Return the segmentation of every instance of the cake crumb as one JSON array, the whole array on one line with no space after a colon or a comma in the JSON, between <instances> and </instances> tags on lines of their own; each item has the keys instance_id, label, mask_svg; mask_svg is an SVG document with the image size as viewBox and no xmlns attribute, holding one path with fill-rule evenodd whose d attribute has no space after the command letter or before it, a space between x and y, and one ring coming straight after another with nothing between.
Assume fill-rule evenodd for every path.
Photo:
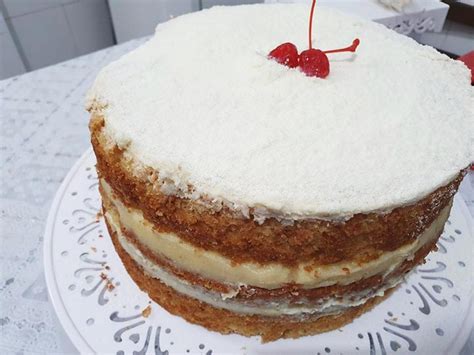
<instances>
[{"instance_id":1,"label":"cake crumb","mask_svg":"<svg viewBox=\"0 0 474 355\"><path fill-rule=\"evenodd\" d=\"M148 318L151 313L151 307L149 304L141 313L143 317Z\"/></svg>"},{"instance_id":2,"label":"cake crumb","mask_svg":"<svg viewBox=\"0 0 474 355\"><path fill-rule=\"evenodd\" d=\"M100 278L103 280L105 280L105 286L109 292L110 292L116 288L116 287L108 277L105 273L101 272L100 274Z\"/></svg>"},{"instance_id":3,"label":"cake crumb","mask_svg":"<svg viewBox=\"0 0 474 355\"><path fill-rule=\"evenodd\" d=\"M91 249L93 252L97 252L97 251L96 247L91 247Z\"/></svg>"},{"instance_id":4,"label":"cake crumb","mask_svg":"<svg viewBox=\"0 0 474 355\"><path fill-rule=\"evenodd\" d=\"M96 221L98 221L103 217L103 213L101 209L96 215Z\"/></svg>"}]
</instances>

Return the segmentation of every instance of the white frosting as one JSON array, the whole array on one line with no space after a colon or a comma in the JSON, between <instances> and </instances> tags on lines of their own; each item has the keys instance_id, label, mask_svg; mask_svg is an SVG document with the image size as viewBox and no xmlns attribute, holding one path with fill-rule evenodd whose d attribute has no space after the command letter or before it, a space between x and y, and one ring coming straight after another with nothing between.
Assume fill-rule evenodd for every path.
<instances>
[{"instance_id":1,"label":"white frosting","mask_svg":"<svg viewBox=\"0 0 474 355\"><path fill-rule=\"evenodd\" d=\"M474 91L470 85L470 72L464 65L381 26L322 7L316 9L314 28L314 46L323 49L346 47L356 36L362 40L356 55L346 53L330 55L331 73L326 79L312 78L267 59L267 53L282 42L291 41L301 50L306 49L308 5L254 5L233 7L219 7L180 17L158 26L154 37L144 45L103 69L89 94L89 108L104 114L106 134L141 163L159 170L159 179L167 181L167 189L173 193L189 184L194 185L193 198L204 196L212 200L225 201L245 214L251 206L266 215L267 210L289 218L323 217L347 217L359 212L382 211L416 201L452 179L474 159Z\"/></svg>"}]
</instances>

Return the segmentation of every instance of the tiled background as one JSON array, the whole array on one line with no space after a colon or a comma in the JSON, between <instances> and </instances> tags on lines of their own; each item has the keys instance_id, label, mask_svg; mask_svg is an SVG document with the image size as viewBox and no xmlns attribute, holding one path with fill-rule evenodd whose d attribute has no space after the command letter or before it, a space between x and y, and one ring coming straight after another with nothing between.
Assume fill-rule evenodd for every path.
<instances>
[{"instance_id":1,"label":"tiled background","mask_svg":"<svg viewBox=\"0 0 474 355\"><path fill-rule=\"evenodd\" d=\"M0 19L1 57L2 62L0 76L2 78L39 68L91 52L114 44L114 35L107 0L0 0L0 8L3 15Z\"/></svg>"},{"instance_id":2,"label":"tiled background","mask_svg":"<svg viewBox=\"0 0 474 355\"><path fill-rule=\"evenodd\" d=\"M174 16L219 4L233 5L237 4L263 2L259 0L70 0L0 0L0 9L2 13L0 20L0 79L6 78L92 52L125 41L151 34L157 23L165 21Z\"/></svg>"},{"instance_id":3,"label":"tiled background","mask_svg":"<svg viewBox=\"0 0 474 355\"><path fill-rule=\"evenodd\" d=\"M135 38L147 35L152 34L155 28L157 23L163 22L169 19L191 11L196 11L203 8L208 8L217 5L232 5L258 3L264 2L261 0L137 0L133 1L129 0L109 0L110 8L117 41L119 43Z\"/></svg>"},{"instance_id":4,"label":"tiled background","mask_svg":"<svg viewBox=\"0 0 474 355\"><path fill-rule=\"evenodd\" d=\"M135 38L151 34L157 24L184 13L222 4L230 5L263 2L263 0L0 0L0 9L2 13L0 17L0 79L6 78L66 60ZM473 25L469 26L447 21L442 33L426 33L414 36L418 41L454 54L460 55L474 49L474 18ZM474 2L474 0L459 0L467 3Z\"/></svg>"}]
</instances>

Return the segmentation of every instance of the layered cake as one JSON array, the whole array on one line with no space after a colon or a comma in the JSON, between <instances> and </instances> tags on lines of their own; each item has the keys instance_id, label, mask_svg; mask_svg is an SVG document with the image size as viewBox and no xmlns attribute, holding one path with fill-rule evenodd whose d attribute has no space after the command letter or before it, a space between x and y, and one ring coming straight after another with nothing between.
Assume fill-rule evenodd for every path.
<instances>
[{"instance_id":1,"label":"layered cake","mask_svg":"<svg viewBox=\"0 0 474 355\"><path fill-rule=\"evenodd\" d=\"M308 5L256 5L216 8L180 17L158 26L153 39L102 69L88 96L92 142L96 156L104 214L114 246L128 272L140 288L169 312L217 332L261 336L263 341L318 333L341 327L383 300L434 247L449 215L455 193L467 166L474 160L474 97L469 70L462 64L379 25L322 7L316 9L311 46L324 49L342 47L354 42L357 52L328 53L330 72L308 72L299 58L293 67L289 58L269 55L279 44L291 42L298 52L308 48Z\"/></svg>"}]
</instances>

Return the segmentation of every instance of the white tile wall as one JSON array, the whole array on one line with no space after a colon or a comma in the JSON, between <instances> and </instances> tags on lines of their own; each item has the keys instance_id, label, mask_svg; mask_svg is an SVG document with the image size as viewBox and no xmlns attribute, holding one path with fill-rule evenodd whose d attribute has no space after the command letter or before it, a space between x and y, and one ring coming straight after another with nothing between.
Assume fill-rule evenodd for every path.
<instances>
[{"instance_id":1,"label":"white tile wall","mask_svg":"<svg viewBox=\"0 0 474 355\"><path fill-rule=\"evenodd\" d=\"M75 57L77 52L69 26L62 7L53 7L42 11L28 14L12 18L11 21L27 60L30 68L35 69L39 68Z\"/></svg>"},{"instance_id":2,"label":"white tile wall","mask_svg":"<svg viewBox=\"0 0 474 355\"><path fill-rule=\"evenodd\" d=\"M34 1L28 0L3 0L6 8L7 8L9 17L14 17L32 13L54 7L56 7L61 3L57 0L32 0Z\"/></svg>"},{"instance_id":3,"label":"white tile wall","mask_svg":"<svg viewBox=\"0 0 474 355\"><path fill-rule=\"evenodd\" d=\"M20 74L25 72L25 68L18 53L17 49L13 41L9 32L5 21L2 15L0 15L0 79Z\"/></svg>"},{"instance_id":4,"label":"white tile wall","mask_svg":"<svg viewBox=\"0 0 474 355\"><path fill-rule=\"evenodd\" d=\"M106 1L88 0L82 0L79 2L75 2L63 7L69 24L77 51L77 55L80 55L92 52L113 44L113 31Z\"/></svg>"},{"instance_id":5,"label":"white tile wall","mask_svg":"<svg viewBox=\"0 0 474 355\"><path fill-rule=\"evenodd\" d=\"M199 10L199 0L137 0L133 1L129 0L109 0L109 5L113 22L116 40L120 43L131 39L153 34L157 24L168 20L173 17L186 13Z\"/></svg>"},{"instance_id":6,"label":"white tile wall","mask_svg":"<svg viewBox=\"0 0 474 355\"><path fill-rule=\"evenodd\" d=\"M109 0L109 4L113 21L116 39L120 43L131 39L153 34L156 25L173 17L186 13L199 10L201 5L203 9L218 5L232 5L258 3L264 2L261 0L160 0Z\"/></svg>"},{"instance_id":7,"label":"white tile wall","mask_svg":"<svg viewBox=\"0 0 474 355\"><path fill-rule=\"evenodd\" d=\"M13 41L6 39L2 37L2 47L10 48L12 43L16 45L19 52L24 54L23 70L33 70L100 49L114 44L114 36L107 0L0 0L0 7L7 21L11 24ZM0 78L16 74L15 70L2 70ZM2 60L6 62L11 60L2 54Z\"/></svg>"}]
</instances>

